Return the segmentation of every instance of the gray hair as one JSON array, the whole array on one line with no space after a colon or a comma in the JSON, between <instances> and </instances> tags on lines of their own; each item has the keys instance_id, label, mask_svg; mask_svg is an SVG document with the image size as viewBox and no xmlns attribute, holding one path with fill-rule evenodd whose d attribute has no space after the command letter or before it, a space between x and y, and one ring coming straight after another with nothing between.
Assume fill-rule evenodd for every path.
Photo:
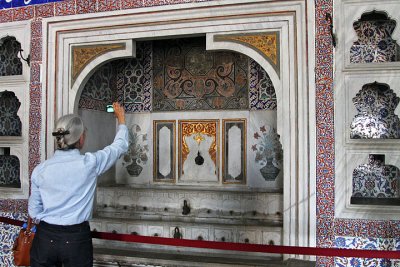
<instances>
[{"instance_id":1,"label":"gray hair","mask_svg":"<svg viewBox=\"0 0 400 267\"><path fill-rule=\"evenodd\" d=\"M56 137L56 143L57 149L65 150L75 148L76 143L78 142L81 136L85 132L85 127L82 120L78 115L73 114L69 114L61 117L57 120L54 131L52 135Z\"/></svg>"}]
</instances>

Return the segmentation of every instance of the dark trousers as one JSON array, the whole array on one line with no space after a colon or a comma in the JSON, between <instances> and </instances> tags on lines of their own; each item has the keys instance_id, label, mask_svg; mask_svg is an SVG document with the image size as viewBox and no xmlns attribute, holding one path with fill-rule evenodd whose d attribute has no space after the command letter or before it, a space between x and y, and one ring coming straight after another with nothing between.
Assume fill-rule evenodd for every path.
<instances>
[{"instance_id":1,"label":"dark trousers","mask_svg":"<svg viewBox=\"0 0 400 267\"><path fill-rule=\"evenodd\" d=\"M31 252L31 267L93 267L93 248L89 223L85 222L80 224L67 226L54 225L43 222L39 223L32 245Z\"/></svg>"}]
</instances>

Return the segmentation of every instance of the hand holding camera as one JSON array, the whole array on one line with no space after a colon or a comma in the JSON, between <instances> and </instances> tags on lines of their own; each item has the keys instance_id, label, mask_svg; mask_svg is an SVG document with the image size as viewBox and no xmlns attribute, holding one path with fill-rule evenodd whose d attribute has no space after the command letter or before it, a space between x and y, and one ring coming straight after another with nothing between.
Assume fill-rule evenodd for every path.
<instances>
[{"instance_id":1,"label":"hand holding camera","mask_svg":"<svg viewBox=\"0 0 400 267\"><path fill-rule=\"evenodd\" d=\"M114 113L116 117L119 124L125 124L125 111L123 106L121 106L121 104L117 102L115 102L112 104L114 111Z\"/></svg>"}]
</instances>

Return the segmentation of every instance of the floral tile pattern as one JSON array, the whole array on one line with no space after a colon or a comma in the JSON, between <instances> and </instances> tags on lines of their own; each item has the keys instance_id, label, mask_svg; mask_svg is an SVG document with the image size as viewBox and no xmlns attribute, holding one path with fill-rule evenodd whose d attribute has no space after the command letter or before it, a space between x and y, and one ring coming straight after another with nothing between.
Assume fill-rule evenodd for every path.
<instances>
[{"instance_id":1,"label":"floral tile pattern","mask_svg":"<svg viewBox=\"0 0 400 267\"><path fill-rule=\"evenodd\" d=\"M19 233L20 227L2 223L0 223L0 266L7 266L12 267L14 266L13 262L12 249L14 241ZM23 221L27 220L27 214L19 213L0 212L0 216L9 218L17 220L23 220Z\"/></svg>"},{"instance_id":2,"label":"floral tile pattern","mask_svg":"<svg viewBox=\"0 0 400 267\"><path fill-rule=\"evenodd\" d=\"M353 102L358 112L352 122L350 128L351 129L350 138L357 139L383 138L400 139L400 119L395 113L395 109L399 103L400 99L387 84L375 83L365 84L357 95L353 98Z\"/></svg>"},{"instance_id":3,"label":"floral tile pattern","mask_svg":"<svg viewBox=\"0 0 400 267\"><path fill-rule=\"evenodd\" d=\"M31 22L31 38L41 38L42 36L42 21L39 17L39 19L36 19Z\"/></svg>"},{"instance_id":4,"label":"floral tile pattern","mask_svg":"<svg viewBox=\"0 0 400 267\"><path fill-rule=\"evenodd\" d=\"M22 7L14 9L12 9L13 13L13 20L16 21L28 20L33 18L34 16L34 7L32 6L25 6L27 7Z\"/></svg>"},{"instance_id":5,"label":"floral tile pattern","mask_svg":"<svg viewBox=\"0 0 400 267\"><path fill-rule=\"evenodd\" d=\"M64 1L56 2L55 5L55 16L71 15L76 14L76 7L75 0L62 0Z\"/></svg>"},{"instance_id":6,"label":"floral tile pattern","mask_svg":"<svg viewBox=\"0 0 400 267\"><path fill-rule=\"evenodd\" d=\"M373 204L374 200L385 199L399 198L400 196L399 188L400 174L400 170L395 166L389 165L385 165L385 155L371 154L369 156L369 163L358 166L353 172L353 179L352 186L353 190L351 199L352 203L357 204L356 201L365 198L372 198L369 204Z\"/></svg>"},{"instance_id":7,"label":"floral tile pattern","mask_svg":"<svg viewBox=\"0 0 400 267\"><path fill-rule=\"evenodd\" d=\"M333 53L332 38L329 31L320 31L315 37L315 54L316 62L324 60L325 64L316 64L315 69L315 86L316 138L316 243L317 247L333 247L334 235L333 229L334 223L335 197L335 154L334 113L334 109L333 64ZM333 14L333 0L315 0L315 30L322 28L329 29L329 24L325 17L327 13ZM334 266L334 259L331 257L317 257L316 266L323 267Z\"/></svg>"},{"instance_id":8,"label":"floral tile pattern","mask_svg":"<svg viewBox=\"0 0 400 267\"><path fill-rule=\"evenodd\" d=\"M21 44L17 41L15 37L5 37L0 47L0 76L4 76L21 75L22 73L22 63L18 55L19 51L21 48Z\"/></svg>"},{"instance_id":9,"label":"floral tile pattern","mask_svg":"<svg viewBox=\"0 0 400 267\"><path fill-rule=\"evenodd\" d=\"M21 187L20 176L20 163L18 157L11 155L0 155L0 187L6 187L19 188Z\"/></svg>"},{"instance_id":10,"label":"floral tile pattern","mask_svg":"<svg viewBox=\"0 0 400 267\"><path fill-rule=\"evenodd\" d=\"M121 1L119 0L99 0L98 3L98 11L101 12L107 11L120 10L121 8Z\"/></svg>"},{"instance_id":11,"label":"floral tile pattern","mask_svg":"<svg viewBox=\"0 0 400 267\"><path fill-rule=\"evenodd\" d=\"M50 3L48 4L44 4L35 6L35 15L36 17L40 17L44 18L46 17L50 17L54 16L54 11L55 5L54 3Z\"/></svg>"},{"instance_id":12,"label":"floral tile pattern","mask_svg":"<svg viewBox=\"0 0 400 267\"><path fill-rule=\"evenodd\" d=\"M335 247L340 248L374 250L398 250L399 238L377 238L355 237L335 236ZM348 257L344 258L340 257L335 257L335 266L338 267L377 267L398 266L400 262L399 260L395 260L374 258L354 258Z\"/></svg>"},{"instance_id":13,"label":"floral tile pattern","mask_svg":"<svg viewBox=\"0 0 400 267\"><path fill-rule=\"evenodd\" d=\"M141 7L145 6L143 4L143 0L121 0L121 8L124 9L128 9Z\"/></svg>"},{"instance_id":14,"label":"floral tile pattern","mask_svg":"<svg viewBox=\"0 0 400 267\"><path fill-rule=\"evenodd\" d=\"M0 21L1 23L13 21L12 17L13 13L13 10L11 9L5 9L1 10L0 8Z\"/></svg>"},{"instance_id":15,"label":"floral tile pattern","mask_svg":"<svg viewBox=\"0 0 400 267\"><path fill-rule=\"evenodd\" d=\"M98 1L86 0L76 0L76 14L83 14L92 13L96 12L96 2Z\"/></svg>"},{"instance_id":16,"label":"floral tile pattern","mask_svg":"<svg viewBox=\"0 0 400 267\"><path fill-rule=\"evenodd\" d=\"M14 92L6 91L2 91L4 92L0 92L0 136L21 136L22 126L21 120L17 114L21 104L17 97L16 97Z\"/></svg>"},{"instance_id":17,"label":"floral tile pattern","mask_svg":"<svg viewBox=\"0 0 400 267\"><path fill-rule=\"evenodd\" d=\"M393 40L391 35L396 27L396 21L388 18L387 13L374 11L369 13L364 13L359 20L354 23L353 25L358 37L358 41L354 42L350 50L350 63L357 63L386 62L397 61L400 59L399 55L400 55L399 45Z\"/></svg>"}]
</instances>

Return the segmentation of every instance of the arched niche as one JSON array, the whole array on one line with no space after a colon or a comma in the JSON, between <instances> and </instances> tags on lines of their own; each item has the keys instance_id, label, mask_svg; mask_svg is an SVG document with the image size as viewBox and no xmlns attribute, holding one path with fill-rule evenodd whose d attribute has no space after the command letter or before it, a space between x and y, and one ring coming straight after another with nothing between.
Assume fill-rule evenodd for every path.
<instances>
[{"instance_id":1,"label":"arched niche","mask_svg":"<svg viewBox=\"0 0 400 267\"><path fill-rule=\"evenodd\" d=\"M17 41L15 37L11 36L8 36L0 39L0 76L5 76L22 75L23 66L21 60L18 56L19 52L21 49L21 44Z\"/></svg>"},{"instance_id":2,"label":"arched niche","mask_svg":"<svg viewBox=\"0 0 400 267\"><path fill-rule=\"evenodd\" d=\"M254 188L267 188L271 190L282 191L281 152L276 156L267 155L272 151L269 146L274 144L272 130L276 133L276 95L274 86L269 74L255 61L242 53L227 49L206 51L206 36L187 37L183 38L159 39L135 42L137 49L135 58L116 59L98 67L85 84L81 95L74 101L79 104L78 114L82 116L89 129L98 128L103 129L101 137L94 131L89 130L84 151L95 151L112 142L114 133L108 133L107 128L113 128L114 115L106 113L106 106L116 99L124 104L129 128L134 123L138 123L144 129L149 129L152 121L158 121L161 113L164 120L182 120L184 113L200 119L217 118L227 130L235 124L242 128L242 132L229 135L221 128L221 135L217 140L219 150L227 149L215 164L221 179L215 179L225 184L241 184ZM109 177L101 176L98 183L102 185L111 183L140 185L154 182L151 170L141 172L135 176L131 171L125 172L126 166L131 166L129 159L129 164L125 161L117 166L118 171ZM227 174L229 169L223 167L232 165L233 155L228 156L226 151L237 151L235 156L243 164L240 168L241 178L234 179ZM143 154L132 148L132 158L151 158L151 151L158 151L156 143L150 140L139 144L147 148L150 142L154 147ZM274 164L280 172L272 179L266 179L267 163ZM139 160L141 168L152 169L148 160ZM143 112L152 114L150 120L139 120ZM184 179L171 179L167 182L182 184ZM207 179L194 176L192 180L199 179L198 183L204 183ZM235 136L237 144L229 146L228 142ZM176 168L171 155L171 170ZM264 86L266 98L261 97L263 90L260 86ZM153 158L165 159L164 154L157 157L154 153ZM131 117L136 117L140 122L131 122ZM205 86L195 91L196 84ZM181 139L172 132L171 137ZM160 182L166 182L161 178L154 178ZM106 133L110 134L107 141L101 142L106 139ZM232 114L241 120L233 120ZM172 92L172 86L179 89ZM275 142L280 144L279 136ZM179 158L180 154L171 153ZM148 135L150 139L151 133L143 132ZM250 178L246 184L246 176ZM168 71L175 68L176 72Z\"/></svg>"},{"instance_id":3,"label":"arched niche","mask_svg":"<svg viewBox=\"0 0 400 267\"><path fill-rule=\"evenodd\" d=\"M92 17L78 16L76 21L60 17L43 19L44 36L49 42L44 46L46 68L44 77L48 77L43 90L47 92L43 100L46 105L47 121L43 120L43 129L48 129L41 144L42 151L46 148L47 156L52 154L51 130L57 117L77 110L77 104L82 86L96 67L112 58L134 56L132 50L127 49L128 43L137 40L183 36L207 35L208 49L220 49L231 50L245 54L259 63L272 77L277 95L278 107L278 133L281 137L284 154L284 227L283 245L315 245L315 208L315 198L312 193L313 189L308 190L313 182L314 177L309 177L314 159L310 159L309 121L316 114L307 106L313 86L308 80L311 61L308 57L310 47L307 43L309 36L302 34L308 30L305 21L307 7L304 1L299 0L277 4L269 1L253 2L243 1L230 4L215 2L140 9L125 11L117 16L107 13L96 14ZM279 71L252 45L225 40L214 40L215 35L253 35L267 32L279 32ZM101 44L113 44L123 41L126 45L125 49L108 52L97 57L88 63L72 83L72 47Z\"/></svg>"},{"instance_id":4,"label":"arched niche","mask_svg":"<svg viewBox=\"0 0 400 267\"><path fill-rule=\"evenodd\" d=\"M12 82L16 83L23 82L29 82L30 72L30 66L26 62L22 60L21 56L26 59L31 53L30 30L30 21L17 21L19 22L4 23L0 24L0 45L4 45L4 42L8 42L12 41L16 46L13 57L14 62L15 61L14 65L18 65L19 71L12 75L0 76L0 83L5 82ZM21 54L19 51L21 48Z\"/></svg>"}]
</instances>

